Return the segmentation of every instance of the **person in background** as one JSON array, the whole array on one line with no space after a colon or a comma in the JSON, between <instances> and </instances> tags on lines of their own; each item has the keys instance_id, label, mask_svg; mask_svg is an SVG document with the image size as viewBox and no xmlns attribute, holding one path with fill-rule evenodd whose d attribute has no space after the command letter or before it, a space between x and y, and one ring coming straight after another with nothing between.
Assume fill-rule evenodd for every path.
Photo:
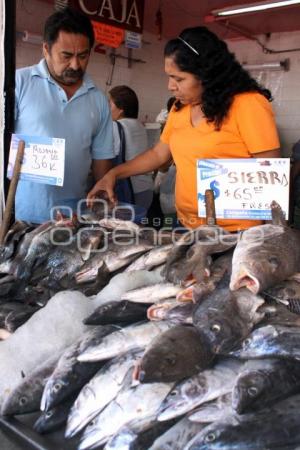
<instances>
[{"instance_id":1,"label":"person in background","mask_svg":"<svg viewBox=\"0 0 300 450\"><path fill-rule=\"evenodd\" d=\"M15 205L15 219L38 223L51 219L51 208L66 204L66 200L74 200L85 199L88 189L87 183L88 175L91 169L96 182L112 167L111 159L114 158L111 114L106 96L97 88L91 78L85 73L94 41L93 29L89 19L77 11L67 8L50 16L45 23L43 41L43 59L36 65L16 70L15 115L15 133L33 136L45 136L65 139L65 170L63 187L49 185L20 180L16 194Z\"/></svg>"},{"instance_id":2,"label":"person in background","mask_svg":"<svg viewBox=\"0 0 300 450\"><path fill-rule=\"evenodd\" d=\"M176 99L175 104L169 115L159 142L155 146L136 158L109 171L93 188L88 195L87 201L89 206L101 190L106 192L110 201L115 202L114 189L116 180L157 169L173 158L177 169L175 194L178 219L185 228L196 228L205 222L205 218L198 218L197 197L196 160L210 158L247 158L256 157L267 158L279 156L279 141L273 113L270 103L271 93L258 84L241 65L230 51L225 43L205 27L195 27L183 30L178 37L169 41L165 48L165 71L169 79L168 88ZM227 219L216 222L229 231L246 229L261 222L256 221Z\"/></svg>"},{"instance_id":3,"label":"person in background","mask_svg":"<svg viewBox=\"0 0 300 450\"><path fill-rule=\"evenodd\" d=\"M296 228L300 228L300 184L300 140L293 145L292 152L291 164L290 197L290 201L289 222L295 226Z\"/></svg>"},{"instance_id":4,"label":"person in background","mask_svg":"<svg viewBox=\"0 0 300 450\"><path fill-rule=\"evenodd\" d=\"M114 150L116 157L116 163L119 164L126 161L130 161L138 155L144 152L147 148L147 135L146 130L142 123L138 120L139 104L136 93L130 87L123 85L113 87L109 92L109 99L113 122ZM152 202L153 196L153 178L151 172L145 174L133 176L119 181L125 181L117 185L117 194L118 200L129 203L133 203L148 210Z\"/></svg>"}]
</instances>

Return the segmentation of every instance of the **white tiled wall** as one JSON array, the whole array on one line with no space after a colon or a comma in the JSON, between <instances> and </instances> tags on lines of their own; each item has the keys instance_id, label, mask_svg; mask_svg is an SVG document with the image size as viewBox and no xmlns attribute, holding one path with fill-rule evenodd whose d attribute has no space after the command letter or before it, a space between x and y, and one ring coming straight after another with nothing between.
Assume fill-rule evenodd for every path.
<instances>
[{"instance_id":1,"label":"white tiled wall","mask_svg":"<svg viewBox=\"0 0 300 450\"><path fill-rule=\"evenodd\" d=\"M263 80L272 91L274 96L273 104L281 140L282 152L284 156L289 156L292 144L300 138L300 52L286 52L272 55L264 53L255 41L241 40L229 42L230 49L235 53L240 62L252 64L290 59L290 72L267 72L260 74ZM167 90L167 80L163 68L163 50L165 41L158 41L157 37L145 32L143 38L146 42L141 50L133 50L133 57L146 61L146 63L133 63L132 68L128 68L126 60L117 59L113 76L112 85L127 84L135 90L139 98L140 104L140 120L153 121L160 110L164 107L170 95ZM36 0L17 0L17 31L27 30L37 33L42 33L43 24L45 20L53 11L53 6ZM89 64L88 71L98 86L107 92L110 88L107 84L112 68L108 55L103 55L93 52ZM293 48L300 48L300 32L280 33L272 35L267 42L264 36L259 37L266 46L274 50L285 50ZM20 38L17 39L16 58L17 68L36 63L41 58L41 51L40 46L22 42ZM122 47L116 51L126 57L128 50Z\"/></svg>"}]
</instances>

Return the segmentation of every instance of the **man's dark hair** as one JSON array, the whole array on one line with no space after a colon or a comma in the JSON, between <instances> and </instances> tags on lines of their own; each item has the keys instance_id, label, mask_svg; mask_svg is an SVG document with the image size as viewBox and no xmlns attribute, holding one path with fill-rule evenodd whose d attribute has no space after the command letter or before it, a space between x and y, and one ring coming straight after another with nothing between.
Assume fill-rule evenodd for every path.
<instances>
[{"instance_id":1,"label":"man's dark hair","mask_svg":"<svg viewBox=\"0 0 300 450\"><path fill-rule=\"evenodd\" d=\"M113 88L109 91L111 98L114 103L119 109L123 110L124 117L129 118L137 118L139 110L139 104L137 96L135 92L129 87L125 85L121 85Z\"/></svg>"},{"instance_id":2,"label":"man's dark hair","mask_svg":"<svg viewBox=\"0 0 300 450\"><path fill-rule=\"evenodd\" d=\"M50 49L57 39L60 31L64 31L68 33L81 34L88 37L90 45L90 50L94 44L94 33L92 25L88 17L84 15L78 11L70 8L66 8L49 16L45 23L44 30L43 39L48 45Z\"/></svg>"}]
</instances>

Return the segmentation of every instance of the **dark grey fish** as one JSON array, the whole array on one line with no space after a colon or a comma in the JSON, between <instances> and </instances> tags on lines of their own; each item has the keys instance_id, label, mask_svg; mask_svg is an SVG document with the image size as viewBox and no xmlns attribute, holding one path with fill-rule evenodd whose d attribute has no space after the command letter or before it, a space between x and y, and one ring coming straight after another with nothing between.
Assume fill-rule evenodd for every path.
<instances>
[{"instance_id":1,"label":"dark grey fish","mask_svg":"<svg viewBox=\"0 0 300 450\"><path fill-rule=\"evenodd\" d=\"M262 295L267 299L275 300L277 302L281 303L287 307L291 312L295 313L300 314L300 283L295 280L285 280L275 286L273 286L263 291Z\"/></svg>"},{"instance_id":2,"label":"dark grey fish","mask_svg":"<svg viewBox=\"0 0 300 450\"><path fill-rule=\"evenodd\" d=\"M86 325L94 325L117 324L128 324L147 319L147 310L150 304L135 303L125 300L123 300L118 302L112 301L99 306L90 316L83 320Z\"/></svg>"},{"instance_id":3,"label":"dark grey fish","mask_svg":"<svg viewBox=\"0 0 300 450\"><path fill-rule=\"evenodd\" d=\"M191 326L177 325L162 334L152 341L150 345L146 350L135 375L141 382L147 383L163 381L163 382L176 381L194 374L208 367L214 357L209 344L204 335L199 332L196 328Z\"/></svg>"},{"instance_id":4,"label":"dark grey fish","mask_svg":"<svg viewBox=\"0 0 300 450\"><path fill-rule=\"evenodd\" d=\"M299 411L300 403L300 394L284 400L269 408L266 408L253 414L246 414L238 417L234 416L228 416L226 420L218 421L206 427L192 439L184 450L231 450L235 449L242 450L261 450L274 449L279 450L296 449L300 443Z\"/></svg>"},{"instance_id":5,"label":"dark grey fish","mask_svg":"<svg viewBox=\"0 0 300 450\"><path fill-rule=\"evenodd\" d=\"M29 224L25 222L21 221L16 221L11 227L8 231L4 239L3 243L0 247L0 263L4 262L13 256L23 236L26 232L31 231L33 227Z\"/></svg>"},{"instance_id":6,"label":"dark grey fish","mask_svg":"<svg viewBox=\"0 0 300 450\"><path fill-rule=\"evenodd\" d=\"M300 348L299 344L300 340L300 327L291 327L276 325L267 325L256 329L243 341L237 349L229 353L232 355L244 359L255 359L272 357L292 359L300 360Z\"/></svg>"},{"instance_id":7,"label":"dark grey fish","mask_svg":"<svg viewBox=\"0 0 300 450\"><path fill-rule=\"evenodd\" d=\"M237 241L237 236L230 234L220 227L216 226L202 226L194 230L189 232L177 241L169 255L166 266L163 272L167 280L177 284L185 281L190 276L194 277L200 284L210 273L211 260L210 255L217 253L223 252L235 246Z\"/></svg>"},{"instance_id":8,"label":"dark grey fish","mask_svg":"<svg viewBox=\"0 0 300 450\"><path fill-rule=\"evenodd\" d=\"M296 326L300 326L300 318L299 314L296 314L290 311L287 307L282 304L273 302L271 303L269 302L259 308L259 312L260 311L264 313L264 318L261 322L261 326L264 325L269 325L269 324L273 325Z\"/></svg>"},{"instance_id":9,"label":"dark grey fish","mask_svg":"<svg viewBox=\"0 0 300 450\"><path fill-rule=\"evenodd\" d=\"M0 328L5 328L8 332L13 332L20 326L28 320L39 308L18 302L14 302L12 301L8 303L0 303Z\"/></svg>"},{"instance_id":10,"label":"dark grey fish","mask_svg":"<svg viewBox=\"0 0 300 450\"><path fill-rule=\"evenodd\" d=\"M220 354L229 352L235 345L249 334L255 325L264 317L264 313L259 312L258 308L264 303L264 300L246 289L241 289L235 293L230 292L228 288L221 288L215 290L196 306L193 316L193 322L195 327L205 335L214 352Z\"/></svg>"},{"instance_id":11,"label":"dark grey fish","mask_svg":"<svg viewBox=\"0 0 300 450\"><path fill-rule=\"evenodd\" d=\"M59 355L56 355L47 360L45 363L24 377L24 378L8 396L2 406L1 411L1 415L12 415L28 413L38 411L40 406L40 403L44 387L48 379L51 375L57 362Z\"/></svg>"},{"instance_id":12,"label":"dark grey fish","mask_svg":"<svg viewBox=\"0 0 300 450\"><path fill-rule=\"evenodd\" d=\"M96 345L102 341L103 337L118 329L118 328L112 325L100 326L90 331L86 332L82 338L66 350L61 356L51 376L47 381L44 390L41 402L41 411L47 411L56 406L69 397L80 390L93 376L101 366L98 362L84 363L77 360L78 355L86 349L90 345Z\"/></svg>"},{"instance_id":13,"label":"dark grey fish","mask_svg":"<svg viewBox=\"0 0 300 450\"><path fill-rule=\"evenodd\" d=\"M275 359L264 359L262 360L254 360L248 361L242 369L237 378L232 393L232 405L235 411L239 414L256 410L261 409L289 396L300 391L300 362Z\"/></svg>"},{"instance_id":14,"label":"dark grey fish","mask_svg":"<svg viewBox=\"0 0 300 450\"><path fill-rule=\"evenodd\" d=\"M61 428L67 421L68 415L71 407L75 400L75 397L71 397L71 399L67 400L46 412L42 412L38 419L36 421L33 426L34 430L40 434L44 434L52 432L57 430Z\"/></svg>"},{"instance_id":15,"label":"dark grey fish","mask_svg":"<svg viewBox=\"0 0 300 450\"><path fill-rule=\"evenodd\" d=\"M276 217L281 214L281 208L276 202L272 202L271 207L275 224L267 224L250 228L244 232L234 251L232 263L232 274L230 284L230 290L236 290L245 287L256 294L287 279L299 271L300 263L300 230L289 228L282 222L276 220Z\"/></svg>"}]
</instances>

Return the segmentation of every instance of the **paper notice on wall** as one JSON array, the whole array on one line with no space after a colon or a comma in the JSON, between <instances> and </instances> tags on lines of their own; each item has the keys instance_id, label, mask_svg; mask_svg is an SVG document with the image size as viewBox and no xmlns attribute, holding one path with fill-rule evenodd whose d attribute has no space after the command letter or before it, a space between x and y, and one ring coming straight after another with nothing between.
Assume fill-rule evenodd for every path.
<instances>
[{"instance_id":1,"label":"paper notice on wall","mask_svg":"<svg viewBox=\"0 0 300 450\"><path fill-rule=\"evenodd\" d=\"M139 33L134 32L130 31L125 31L125 47L128 48L137 49L142 47L142 35Z\"/></svg>"},{"instance_id":2,"label":"paper notice on wall","mask_svg":"<svg viewBox=\"0 0 300 450\"><path fill-rule=\"evenodd\" d=\"M94 21L92 23L95 35L95 41L104 44L110 47L117 48L121 45L124 40L124 30L120 28L109 25Z\"/></svg>"}]
</instances>

